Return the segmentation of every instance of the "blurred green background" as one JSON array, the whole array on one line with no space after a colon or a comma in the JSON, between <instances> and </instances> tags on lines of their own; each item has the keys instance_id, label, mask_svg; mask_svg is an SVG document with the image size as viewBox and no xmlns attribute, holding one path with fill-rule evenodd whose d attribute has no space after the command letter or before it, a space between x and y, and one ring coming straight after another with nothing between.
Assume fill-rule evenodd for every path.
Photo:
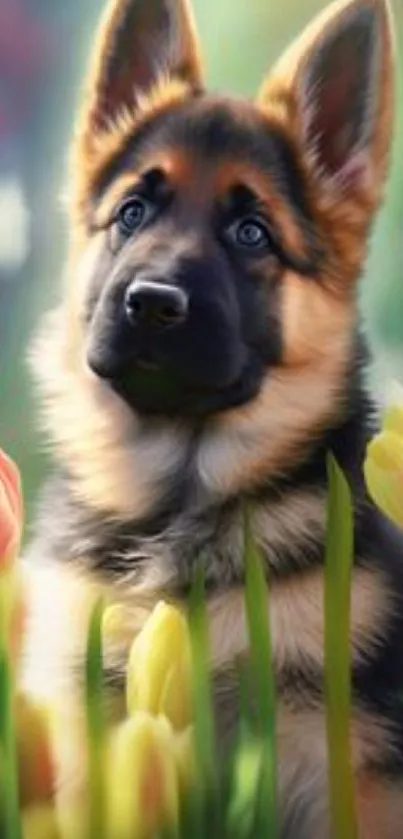
<instances>
[{"instance_id":1,"label":"blurred green background","mask_svg":"<svg viewBox=\"0 0 403 839\"><path fill-rule=\"evenodd\" d=\"M37 411L25 360L29 340L42 310L57 299L66 249L66 222L61 198L66 175L66 156L73 118L94 26L103 4L102 0L0 0L0 444L16 458L22 468L29 510L35 497L35 490L46 468L46 451L37 430ZM267 0L193 0L204 45L209 82L212 87L252 95L273 61L313 15L327 4L322 0L283 0L278 4ZM398 114L393 167L387 202L376 229L362 295L363 310L380 363L376 384L383 385L391 375L403 378L403 0L392 0L398 27L398 43L402 44L398 61Z\"/></svg>"}]
</instances>

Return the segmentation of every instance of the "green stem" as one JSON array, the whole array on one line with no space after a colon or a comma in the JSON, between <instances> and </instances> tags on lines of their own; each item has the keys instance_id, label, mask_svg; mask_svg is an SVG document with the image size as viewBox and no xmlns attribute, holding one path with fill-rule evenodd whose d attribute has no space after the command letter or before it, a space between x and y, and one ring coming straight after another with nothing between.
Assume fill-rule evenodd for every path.
<instances>
[{"instance_id":1,"label":"green stem","mask_svg":"<svg viewBox=\"0 0 403 839\"><path fill-rule=\"evenodd\" d=\"M353 549L353 514L351 496L347 481L334 459L329 456L328 463L329 493L325 569L325 683L327 736L329 760L329 791L333 839L357 839L354 798L354 782L351 753L350 733L351 713L351 657L350 634L350 604Z\"/></svg>"},{"instance_id":2,"label":"green stem","mask_svg":"<svg viewBox=\"0 0 403 839\"><path fill-rule=\"evenodd\" d=\"M219 825L220 814L217 769L216 743L210 672L210 651L208 621L204 589L204 579L202 570L198 567L190 598L189 621L192 655L192 679L195 743L196 755L198 767L197 792L192 808L194 812L193 827L193 836L205 837L207 829L210 837L221 835Z\"/></svg>"},{"instance_id":3,"label":"green stem","mask_svg":"<svg viewBox=\"0 0 403 839\"><path fill-rule=\"evenodd\" d=\"M105 788L105 727L103 692L102 628L103 604L99 602L94 608L90 623L87 645L86 668L86 708L88 751L89 802L89 839L104 839L106 827Z\"/></svg>"},{"instance_id":4,"label":"green stem","mask_svg":"<svg viewBox=\"0 0 403 839\"><path fill-rule=\"evenodd\" d=\"M0 654L0 747L2 754L2 765L1 770L2 788L0 794L0 805L2 809L1 820L1 835L6 839L21 839L21 827L19 805L19 793L17 749L13 710L13 702L14 692L11 663L3 649Z\"/></svg>"},{"instance_id":5,"label":"green stem","mask_svg":"<svg viewBox=\"0 0 403 839\"><path fill-rule=\"evenodd\" d=\"M259 735L262 739L263 749L262 775L257 817L258 821L258 834L273 839L278 836L277 800L276 745L276 694L270 623L270 609L268 584L264 573L262 557L253 537L249 516L245 514L245 599L250 645L251 672L253 679L253 687L256 691L257 708L259 725Z\"/></svg>"}]
</instances>

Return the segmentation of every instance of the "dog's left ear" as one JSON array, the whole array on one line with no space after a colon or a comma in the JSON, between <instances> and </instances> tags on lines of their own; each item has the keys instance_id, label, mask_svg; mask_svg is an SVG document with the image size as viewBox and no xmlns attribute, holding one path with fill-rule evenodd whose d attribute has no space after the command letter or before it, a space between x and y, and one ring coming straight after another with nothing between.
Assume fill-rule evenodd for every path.
<instances>
[{"instance_id":1,"label":"dog's left ear","mask_svg":"<svg viewBox=\"0 0 403 839\"><path fill-rule=\"evenodd\" d=\"M72 211L84 212L102 171L122 150L133 135L135 128L144 117L155 114L162 108L200 92L204 85L199 42L190 0L106 0L90 61L83 102L79 112L72 148L70 206Z\"/></svg>"},{"instance_id":2,"label":"dog's left ear","mask_svg":"<svg viewBox=\"0 0 403 839\"><path fill-rule=\"evenodd\" d=\"M142 98L147 97L161 79L175 79L188 87L191 92L199 91L203 86L200 53L194 18L189 0L107 0L97 35L86 85L86 95L80 116L79 133L80 139L89 146L99 130L107 127L128 107L134 116Z\"/></svg>"},{"instance_id":3,"label":"dog's left ear","mask_svg":"<svg viewBox=\"0 0 403 839\"><path fill-rule=\"evenodd\" d=\"M302 159L317 183L337 198L347 190L349 195L370 191L375 201L386 175L393 120L393 37L388 0L339 0L325 10L290 48L263 86L258 99L259 107L285 126L302 155Z\"/></svg>"}]
</instances>

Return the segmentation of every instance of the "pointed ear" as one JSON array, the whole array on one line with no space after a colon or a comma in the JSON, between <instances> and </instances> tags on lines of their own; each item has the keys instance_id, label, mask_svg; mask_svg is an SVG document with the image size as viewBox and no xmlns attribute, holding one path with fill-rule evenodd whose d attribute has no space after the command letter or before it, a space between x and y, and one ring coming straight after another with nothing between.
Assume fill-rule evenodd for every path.
<instances>
[{"instance_id":1,"label":"pointed ear","mask_svg":"<svg viewBox=\"0 0 403 839\"><path fill-rule=\"evenodd\" d=\"M82 134L104 127L126 106L134 110L140 98L146 96L162 77L174 78L188 85L195 90L201 88L202 76L194 20L187 0L110 0L102 19L94 53L82 123Z\"/></svg>"},{"instance_id":2,"label":"pointed ear","mask_svg":"<svg viewBox=\"0 0 403 839\"><path fill-rule=\"evenodd\" d=\"M296 142L301 149L304 161L319 181L338 193L370 186L376 192L385 178L393 118L393 42L390 12L387 0L339 0L322 13L287 52L264 85L259 96L259 107L281 115L282 121L287 123Z\"/></svg>"}]
</instances>

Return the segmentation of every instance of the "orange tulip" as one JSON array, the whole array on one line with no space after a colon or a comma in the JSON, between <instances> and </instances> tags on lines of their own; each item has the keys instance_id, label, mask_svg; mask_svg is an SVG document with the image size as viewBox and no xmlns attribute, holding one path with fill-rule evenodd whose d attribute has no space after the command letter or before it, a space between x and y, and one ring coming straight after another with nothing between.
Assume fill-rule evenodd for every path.
<instances>
[{"instance_id":1,"label":"orange tulip","mask_svg":"<svg viewBox=\"0 0 403 839\"><path fill-rule=\"evenodd\" d=\"M20 797L21 803L24 808L32 804L51 800L53 796L55 783L55 768L50 739L50 722L47 708L27 696L19 695L16 698L15 712L17 743L17 749L19 765Z\"/></svg>"},{"instance_id":2,"label":"orange tulip","mask_svg":"<svg viewBox=\"0 0 403 839\"><path fill-rule=\"evenodd\" d=\"M15 557L18 549L21 536L22 524L22 497L19 471L13 461L0 449L0 570L7 566Z\"/></svg>"},{"instance_id":3,"label":"orange tulip","mask_svg":"<svg viewBox=\"0 0 403 839\"><path fill-rule=\"evenodd\" d=\"M22 532L23 510L23 505L19 470L13 461L0 449L0 621L0 640L10 652L13 662L17 658L24 620L24 607L21 581L16 562Z\"/></svg>"}]
</instances>

